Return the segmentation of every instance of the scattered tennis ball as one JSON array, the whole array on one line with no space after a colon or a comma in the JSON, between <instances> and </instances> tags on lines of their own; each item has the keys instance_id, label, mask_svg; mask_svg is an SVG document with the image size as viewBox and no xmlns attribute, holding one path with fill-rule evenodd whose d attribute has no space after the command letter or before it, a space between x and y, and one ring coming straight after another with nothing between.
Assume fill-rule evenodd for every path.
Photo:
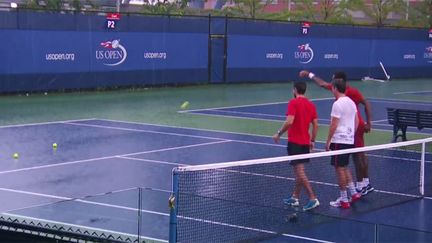
<instances>
[{"instance_id":1,"label":"scattered tennis ball","mask_svg":"<svg viewBox=\"0 0 432 243\"><path fill-rule=\"evenodd\" d=\"M187 109L189 105L189 103L190 102L186 101L179 107L182 109Z\"/></svg>"},{"instance_id":2,"label":"scattered tennis ball","mask_svg":"<svg viewBox=\"0 0 432 243\"><path fill-rule=\"evenodd\" d=\"M14 159L18 159L19 158L19 154L18 153L14 153L13 156Z\"/></svg>"},{"instance_id":3,"label":"scattered tennis ball","mask_svg":"<svg viewBox=\"0 0 432 243\"><path fill-rule=\"evenodd\" d=\"M52 146L54 149L57 149L58 146L57 143L53 143Z\"/></svg>"},{"instance_id":4,"label":"scattered tennis ball","mask_svg":"<svg viewBox=\"0 0 432 243\"><path fill-rule=\"evenodd\" d=\"M288 221L292 223L294 223L298 222L298 217L296 213L294 213L288 216Z\"/></svg>"}]
</instances>

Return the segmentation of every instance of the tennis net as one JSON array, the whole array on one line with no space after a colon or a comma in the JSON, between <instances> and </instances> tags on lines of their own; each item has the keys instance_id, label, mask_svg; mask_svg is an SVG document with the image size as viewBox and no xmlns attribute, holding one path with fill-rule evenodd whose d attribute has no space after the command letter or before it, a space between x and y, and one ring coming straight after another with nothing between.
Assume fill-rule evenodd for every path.
<instances>
[{"instance_id":1,"label":"tennis net","mask_svg":"<svg viewBox=\"0 0 432 243\"><path fill-rule=\"evenodd\" d=\"M356 230L365 226L367 232L374 232L374 225L349 219L356 215L403 203L421 198L425 195L432 194L431 185L425 185L425 167L429 165L432 159L430 152L432 144L432 138L336 151L318 152L309 154L233 162L181 167L173 169L173 194L170 199L171 210L170 229L170 242L207 242L216 241L221 242L264 241L282 236L297 240L325 242L330 241L351 241L349 230L340 230L347 227ZM349 209L341 209L330 207L329 202L335 200L339 195L335 170L330 164L330 156L351 153L360 153L365 152L369 158L369 176L376 190L362 198ZM291 195L294 185L294 173L288 161L305 158L311 159L305 166L306 174L321 203L319 207L310 211L304 212L285 206L282 200ZM364 235L362 241L373 241L374 235ZM327 227L339 228L339 234L330 233ZM301 204L305 204L307 199L303 190L300 199ZM353 180L355 180L354 166L351 158L349 166L353 174ZM345 232L347 239L342 239L341 232ZM320 240L309 236L318 234ZM358 235L354 241L359 241Z\"/></svg>"}]
</instances>

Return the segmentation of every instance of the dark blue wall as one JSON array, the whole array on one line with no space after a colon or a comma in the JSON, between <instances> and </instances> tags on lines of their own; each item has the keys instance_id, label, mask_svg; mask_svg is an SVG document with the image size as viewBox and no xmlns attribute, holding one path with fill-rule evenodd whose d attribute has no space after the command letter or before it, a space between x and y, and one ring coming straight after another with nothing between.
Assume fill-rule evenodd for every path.
<instances>
[{"instance_id":1,"label":"dark blue wall","mask_svg":"<svg viewBox=\"0 0 432 243\"><path fill-rule=\"evenodd\" d=\"M378 63L383 63L392 78L432 77L432 41L427 36L427 29L401 29L322 25L312 25L308 35L302 35L299 23L285 23L221 18L123 15L114 30L106 29L106 16L82 14L64 14L17 10L19 11L0 11L0 34L2 42L0 46L0 92L34 91L141 85L187 84L212 82L213 72L217 70L219 74L218 82L283 82L296 79L300 69L309 69L323 77L330 77L335 70L344 70L352 80L366 76L378 78L385 77ZM211 45L211 38L218 41L219 45ZM216 59L218 66L213 65Z\"/></svg>"},{"instance_id":2,"label":"dark blue wall","mask_svg":"<svg viewBox=\"0 0 432 243\"><path fill-rule=\"evenodd\" d=\"M301 27L299 23L293 24L238 20L228 20L228 46L227 79L233 82L256 81L282 81L296 79L299 71L303 69L311 70L323 77L330 77L333 72L339 70L345 71L351 79L359 79L366 76L372 76L376 78L384 78L385 76L380 66L381 61L392 78L409 78L432 77L432 40L428 39L427 30L421 29L399 29L346 26L312 25L309 29L309 34L305 35L301 34Z\"/></svg>"},{"instance_id":3,"label":"dark blue wall","mask_svg":"<svg viewBox=\"0 0 432 243\"><path fill-rule=\"evenodd\" d=\"M71 89L141 85L180 84L185 83L205 83L208 79L208 21L190 17L177 18L154 16L124 16L118 21L116 30L110 30L105 27L106 20L105 16L88 16L84 15L44 13L24 11L0 13L0 35L3 43L0 47L1 60L0 71L0 92L33 91L60 89Z\"/></svg>"}]
</instances>

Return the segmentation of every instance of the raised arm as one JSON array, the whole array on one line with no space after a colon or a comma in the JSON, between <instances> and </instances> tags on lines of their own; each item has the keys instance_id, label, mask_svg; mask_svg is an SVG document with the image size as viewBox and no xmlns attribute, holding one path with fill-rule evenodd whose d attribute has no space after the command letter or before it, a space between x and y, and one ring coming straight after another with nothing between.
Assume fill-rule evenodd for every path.
<instances>
[{"instance_id":1,"label":"raised arm","mask_svg":"<svg viewBox=\"0 0 432 243\"><path fill-rule=\"evenodd\" d=\"M311 72L306 70L301 70L299 74L300 77L305 78L307 77L313 80L317 85L321 87L326 88L328 87L329 83L328 83L322 79Z\"/></svg>"}]
</instances>

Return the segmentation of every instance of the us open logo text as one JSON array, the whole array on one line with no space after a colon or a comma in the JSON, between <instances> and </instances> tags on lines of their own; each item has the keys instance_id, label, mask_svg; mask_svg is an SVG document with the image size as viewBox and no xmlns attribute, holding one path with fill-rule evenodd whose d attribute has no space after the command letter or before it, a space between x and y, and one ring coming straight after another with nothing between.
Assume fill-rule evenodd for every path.
<instances>
[{"instance_id":1,"label":"us open logo text","mask_svg":"<svg viewBox=\"0 0 432 243\"><path fill-rule=\"evenodd\" d=\"M305 64L309 63L313 60L314 56L314 52L309 43L307 43L298 46L298 51L294 52L294 58L298 60L299 60L300 63Z\"/></svg>"},{"instance_id":2,"label":"us open logo text","mask_svg":"<svg viewBox=\"0 0 432 243\"><path fill-rule=\"evenodd\" d=\"M96 51L96 59L101 61L104 65L109 66L116 66L121 64L126 60L127 56L127 52L124 46L120 44L120 40L111 40L113 41L109 41L101 42L99 47Z\"/></svg>"}]
</instances>

